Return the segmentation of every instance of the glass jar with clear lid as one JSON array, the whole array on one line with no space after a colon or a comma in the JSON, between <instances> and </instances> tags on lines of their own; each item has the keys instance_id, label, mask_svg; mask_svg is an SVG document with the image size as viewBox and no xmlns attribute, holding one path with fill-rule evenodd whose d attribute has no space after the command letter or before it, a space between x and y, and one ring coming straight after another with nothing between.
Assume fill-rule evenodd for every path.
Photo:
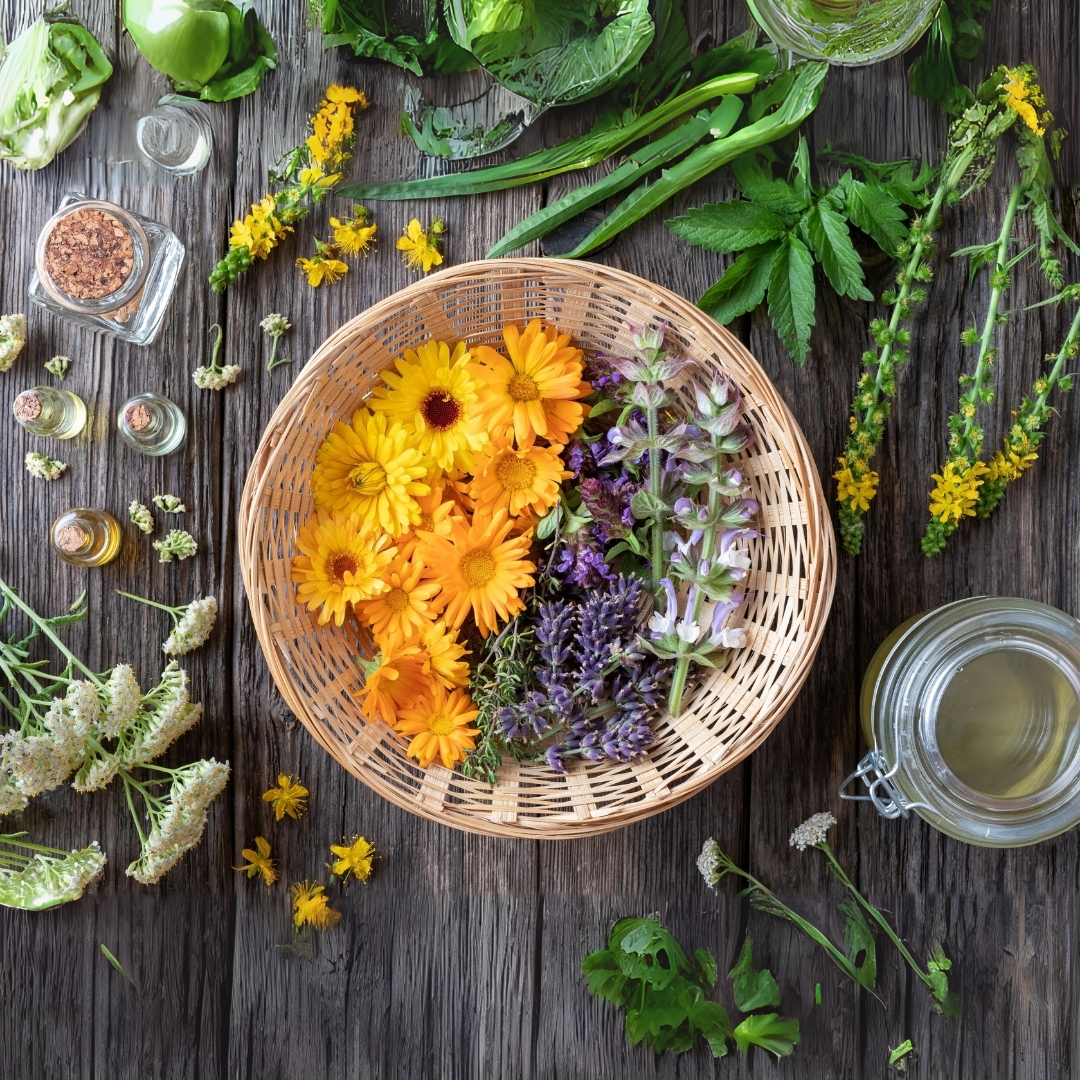
<instances>
[{"instance_id":1,"label":"glass jar with clear lid","mask_svg":"<svg viewBox=\"0 0 1080 1080\"><path fill-rule=\"evenodd\" d=\"M841 797L871 801L885 818L905 817L914 812L944 833L968 843L993 847L1018 847L1051 838L1080 824L1080 621L1048 605L1016 598L974 597L917 615L897 628L878 649L864 677L860 703L861 723L871 749L841 789ZM861 780L867 794L847 795L846 788Z\"/></svg>"}]
</instances>

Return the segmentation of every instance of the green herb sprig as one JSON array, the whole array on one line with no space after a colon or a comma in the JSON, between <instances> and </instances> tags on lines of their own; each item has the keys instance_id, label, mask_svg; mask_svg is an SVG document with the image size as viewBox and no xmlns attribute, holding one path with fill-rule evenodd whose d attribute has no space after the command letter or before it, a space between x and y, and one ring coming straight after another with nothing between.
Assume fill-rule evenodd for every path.
<instances>
[{"instance_id":1,"label":"green herb sprig","mask_svg":"<svg viewBox=\"0 0 1080 1080\"><path fill-rule=\"evenodd\" d=\"M945 0L939 7L930 30L925 51L910 69L909 82L912 92L926 100L937 102L948 115L956 116L975 101L972 93L960 80L956 70L956 60L971 61L982 51L984 40L982 21L992 8L993 0Z\"/></svg>"}]
</instances>

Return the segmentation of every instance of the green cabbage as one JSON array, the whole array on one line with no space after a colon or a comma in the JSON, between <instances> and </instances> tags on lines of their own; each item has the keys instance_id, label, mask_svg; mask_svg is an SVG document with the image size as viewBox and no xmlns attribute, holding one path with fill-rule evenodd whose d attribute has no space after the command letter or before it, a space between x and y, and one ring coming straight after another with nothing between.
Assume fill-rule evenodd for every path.
<instances>
[{"instance_id":1,"label":"green cabbage","mask_svg":"<svg viewBox=\"0 0 1080 1080\"><path fill-rule=\"evenodd\" d=\"M277 52L274 42L255 14L250 0L123 0L123 22L136 46L151 66L171 79L178 92L197 93L202 100L225 101L247 95L257 88L264 73L277 66Z\"/></svg>"},{"instance_id":2,"label":"green cabbage","mask_svg":"<svg viewBox=\"0 0 1080 1080\"><path fill-rule=\"evenodd\" d=\"M114 70L93 36L78 23L39 19L5 48L0 39L0 158L22 169L41 169L74 140L100 99L101 88Z\"/></svg>"},{"instance_id":3,"label":"green cabbage","mask_svg":"<svg viewBox=\"0 0 1080 1080\"><path fill-rule=\"evenodd\" d=\"M638 63L655 35L648 0L445 0L445 15L452 37L463 48L469 50L500 84L542 108L579 101L596 96L614 85Z\"/></svg>"}]
</instances>

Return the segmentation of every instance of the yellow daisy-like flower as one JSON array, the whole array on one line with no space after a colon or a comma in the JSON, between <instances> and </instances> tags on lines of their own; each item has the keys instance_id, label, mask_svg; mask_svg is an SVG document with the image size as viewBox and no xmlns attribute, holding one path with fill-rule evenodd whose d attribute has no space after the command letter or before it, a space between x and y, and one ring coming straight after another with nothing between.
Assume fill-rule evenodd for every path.
<instances>
[{"instance_id":1,"label":"yellow daisy-like flower","mask_svg":"<svg viewBox=\"0 0 1080 1080\"><path fill-rule=\"evenodd\" d=\"M842 457L838 459L842 468L832 476L838 481L837 500L842 503L847 503L851 510L859 509L865 512L869 509L869 503L875 497L880 475L865 466L865 463L859 463L859 476L854 475L846 457Z\"/></svg>"},{"instance_id":2,"label":"yellow daisy-like flower","mask_svg":"<svg viewBox=\"0 0 1080 1080\"><path fill-rule=\"evenodd\" d=\"M279 773L277 779L277 786L271 788L262 795L262 800L271 803L277 821L281 821L286 814L296 820L306 810L306 799L309 793L308 789L300 784L299 780L294 781L287 774Z\"/></svg>"},{"instance_id":3,"label":"yellow daisy-like flower","mask_svg":"<svg viewBox=\"0 0 1080 1080\"><path fill-rule=\"evenodd\" d=\"M308 284L313 287L319 287L322 283L333 284L348 272L348 265L344 262L334 258L321 255L317 255L309 259L301 258L296 258L296 264L307 279Z\"/></svg>"},{"instance_id":4,"label":"yellow daisy-like flower","mask_svg":"<svg viewBox=\"0 0 1080 1080\"><path fill-rule=\"evenodd\" d=\"M1041 137L1045 134L1046 126L1053 118L1048 112L1040 118L1036 108L1045 104L1045 98L1039 85L1033 81L1033 73L1023 67L1016 69L1006 69L1007 78L1002 87L1003 100L1005 105L1017 114L1034 134Z\"/></svg>"},{"instance_id":5,"label":"yellow daisy-like flower","mask_svg":"<svg viewBox=\"0 0 1080 1080\"><path fill-rule=\"evenodd\" d=\"M385 533L376 534L356 517L342 518L320 511L314 526L307 523L300 529L297 539L298 555L293 558L292 578L297 587L297 598L312 611L322 608L319 618L320 626L333 619L337 626L342 626L348 605L370 599L388 588L381 577L398 550L388 546L390 539Z\"/></svg>"},{"instance_id":6,"label":"yellow daisy-like flower","mask_svg":"<svg viewBox=\"0 0 1080 1080\"><path fill-rule=\"evenodd\" d=\"M361 713L369 720L379 719L391 726L395 723L398 711L423 695L430 683L429 675L430 660L419 644L407 643L399 637L376 637L375 642L378 652L371 661L358 657L358 663L365 676L364 685L359 694Z\"/></svg>"},{"instance_id":7,"label":"yellow daisy-like flower","mask_svg":"<svg viewBox=\"0 0 1080 1080\"><path fill-rule=\"evenodd\" d=\"M458 762L464 761L469 750L475 749L475 736L480 733L478 728L470 726L480 713L463 689L456 689L449 694L441 685L435 684L429 693L420 699L410 708L401 710L395 729L402 734L412 736L407 753L418 760L422 768L427 768L437 755L447 769L453 769Z\"/></svg>"},{"instance_id":8,"label":"yellow daisy-like flower","mask_svg":"<svg viewBox=\"0 0 1080 1080\"><path fill-rule=\"evenodd\" d=\"M434 532L440 535L449 535L451 516L462 516L459 507L453 500L443 498L443 480L432 481L432 490L429 495L417 497L417 503L420 509L420 519L413 530L396 539L400 555L410 559L419 541L419 532Z\"/></svg>"},{"instance_id":9,"label":"yellow daisy-like flower","mask_svg":"<svg viewBox=\"0 0 1080 1080\"><path fill-rule=\"evenodd\" d=\"M278 876L274 860L270 858L271 847L268 841L261 836L257 836L254 841L255 849L242 848L242 856L249 861L240 867L233 868L238 871L246 871L248 878L253 878L257 873L268 887L275 883Z\"/></svg>"},{"instance_id":10,"label":"yellow daisy-like flower","mask_svg":"<svg viewBox=\"0 0 1080 1080\"><path fill-rule=\"evenodd\" d=\"M307 924L318 930L325 930L341 920L341 913L329 906L329 899L325 894L325 886L307 881L303 881L293 885L290 890L295 928L299 930Z\"/></svg>"},{"instance_id":11,"label":"yellow daisy-like flower","mask_svg":"<svg viewBox=\"0 0 1080 1080\"><path fill-rule=\"evenodd\" d=\"M424 229L418 219L413 218L409 223L404 235L397 240L396 245L397 249L403 252L403 258L408 269L420 269L423 273L427 273L435 266L442 265L443 257L439 248L445 227L439 219L434 219L428 230Z\"/></svg>"},{"instance_id":12,"label":"yellow daisy-like flower","mask_svg":"<svg viewBox=\"0 0 1080 1080\"><path fill-rule=\"evenodd\" d=\"M559 454L561 447L546 448L531 444L515 450L513 441L514 429L509 427L505 434L495 436L487 448L474 457L474 477L470 489L476 507L490 513L499 508L506 508L511 516L517 517L524 512L535 511L541 516L558 501L561 482L574 474L564 469Z\"/></svg>"},{"instance_id":13,"label":"yellow daisy-like flower","mask_svg":"<svg viewBox=\"0 0 1080 1080\"><path fill-rule=\"evenodd\" d=\"M590 385L582 380L583 350L570 346L570 335L560 335L555 328L544 329L539 320L532 320L523 332L513 325L504 326L503 335L508 357L485 345L475 348L476 372L487 392L482 396L482 417L486 429L501 431L512 423L519 446L525 446L539 436L552 443L565 444L587 414L579 400L591 391Z\"/></svg>"},{"instance_id":14,"label":"yellow daisy-like flower","mask_svg":"<svg viewBox=\"0 0 1080 1080\"><path fill-rule=\"evenodd\" d=\"M368 248L373 244L377 226L373 224L367 224L372 214L364 207L357 204L354 208L354 216L343 221L335 217L330 217L329 222L334 231L334 244L344 254L349 255L368 254Z\"/></svg>"},{"instance_id":15,"label":"yellow daisy-like flower","mask_svg":"<svg viewBox=\"0 0 1080 1080\"><path fill-rule=\"evenodd\" d=\"M444 537L429 533L420 536L420 553L427 566L427 574L441 586L446 603L445 617L448 626L457 630L471 611L479 631L485 637L498 627L498 618L507 621L525 608L517 592L534 584L535 564L525 558L532 541L528 534L507 539L514 523L503 508L490 515L477 509L470 524L462 519L452 519L449 535Z\"/></svg>"},{"instance_id":16,"label":"yellow daisy-like flower","mask_svg":"<svg viewBox=\"0 0 1080 1080\"><path fill-rule=\"evenodd\" d=\"M965 460L954 460L946 463L941 474L931 474L937 485L930 494L930 514L943 523L959 523L964 516L976 516L975 506L978 500L978 491L984 482L988 469L985 463L977 461L969 466Z\"/></svg>"},{"instance_id":17,"label":"yellow daisy-like flower","mask_svg":"<svg viewBox=\"0 0 1080 1080\"><path fill-rule=\"evenodd\" d=\"M361 620L371 626L373 633L380 636L395 636L407 641L415 635L422 636L433 621L439 606L433 599L439 591L438 583L422 579L425 566L419 559L404 558L400 553L383 575L387 590L361 606L358 611Z\"/></svg>"},{"instance_id":18,"label":"yellow daisy-like flower","mask_svg":"<svg viewBox=\"0 0 1080 1080\"><path fill-rule=\"evenodd\" d=\"M360 409L355 412L350 422L338 422L319 448L311 481L311 493L317 508L359 518L368 527L381 529L392 536L398 536L420 522L421 512L416 498L428 494L431 488L422 481L432 465L411 443L411 432L400 422L388 423L387 416Z\"/></svg>"},{"instance_id":19,"label":"yellow daisy-like flower","mask_svg":"<svg viewBox=\"0 0 1080 1080\"><path fill-rule=\"evenodd\" d=\"M322 189L332 187L341 179L341 173L326 174L320 165L314 165L301 170L298 177L300 184Z\"/></svg>"},{"instance_id":20,"label":"yellow daisy-like flower","mask_svg":"<svg viewBox=\"0 0 1080 1080\"><path fill-rule=\"evenodd\" d=\"M447 630L444 620L425 627L421 641L430 659L431 673L448 689L468 686L470 674L468 663L460 658L470 652L457 639L457 630Z\"/></svg>"},{"instance_id":21,"label":"yellow daisy-like flower","mask_svg":"<svg viewBox=\"0 0 1080 1080\"><path fill-rule=\"evenodd\" d=\"M348 844L338 845L330 845L330 851L337 857L332 867L332 874L344 878L351 874L357 881L366 882L371 874L373 861L376 856L375 846L362 836L355 836Z\"/></svg>"},{"instance_id":22,"label":"yellow daisy-like flower","mask_svg":"<svg viewBox=\"0 0 1080 1080\"><path fill-rule=\"evenodd\" d=\"M408 350L395 363L396 371L384 371L382 375L385 386L373 389L369 404L372 410L385 413L414 429L417 449L442 469L447 470L457 467L465 471L471 470L474 453L482 448L488 440L487 432L478 419L476 406L478 386L471 369L469 350L463 342L457 344L451 352L447 343L431 339L414 351Z\"/></svg>"}]
</instances>

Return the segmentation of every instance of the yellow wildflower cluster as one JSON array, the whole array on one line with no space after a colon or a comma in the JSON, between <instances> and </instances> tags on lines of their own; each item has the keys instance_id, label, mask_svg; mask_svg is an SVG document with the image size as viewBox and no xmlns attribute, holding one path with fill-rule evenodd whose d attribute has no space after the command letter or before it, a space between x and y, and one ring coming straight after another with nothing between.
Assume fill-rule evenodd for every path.
<instances>
[{"instance_id":1,"label":"yellow wildflower cluster","mask_svg":"<svg viewBox=\"0 0 1080 1080\"><path fill-rule=\"evenodd\" d=\"M412 219L407 226L404 235L397 240L396 247L403 252L403 258L407 268L420 270L426 274L434 267L442 264L443 258L441 251L442 236L446 231L446 226L437 216L425 230L418 219Z\"/></svg>"},{"instance_id":2,"label":"yellow wildflower cluster","mask_svg":"<svg viewBox=\"0 0 1080 1080\"><path fill-rule=\"evenodd\" d=\"M877 472L871 470L865 459L850 459L846 454L837 459L841 467L832 477L837 480L837 500L842 504L846 504L851 511L860 510L864 512L869 509L869 504L876 495L879 478Z\"/></svg>"},{"instance_id":3,"label":"yellow wildflower cluster","mask_svg":"<svg viewBox=\"0 0 1080 1080\"><path fill-rule=\"evenodd\" d=\"M948 461L940 474L932 474L932 479L938 483L930 495L930 515L941 523L957 524L966 516L974 517L980 488L987 478L988 466L979 460L971 464L963 458Z\"/></svg>"},{"instance_id":4,"label":"yellow wildflower cluster","mask_svg":"<svg viewBox=\"0 0 1080 1080\"><path fill-rule=\"evenodd\" d=\"M1026 469L1030 468L1038 460L1038 455L1031 443L1028 433L1018 425L1014 426L1005 440L1003 448L993 454L988 465L987 480L1003 480L1008 483L1018 479Z\"/></svg>"},{"instance_id":5,"label":"yellow wildflower cluster","mask_svg":"<svg viewBox=\"0 0 1080 1080\"><path fill-rule=\"evenodd\" d=\"M1037 82L1035 70L1027 65L1014 69L1005 69L1006 79L1002 86L1002 102L1015 113L1036 136L1042 137L1053 120L1052 114L1045 109L1045 95Z\"/></svg>"},{"instance_id":6,"label":"yellow wildflower cluster","mask_svg":"<svg viewBox=\"0 0 1080 1080\"><path fill-rule=\"evenodd\" d=\"M317 930L324 930L337 924L341 918L341 912L329 907L329 897L325 894L325 886L308 881L303 881L293 885L290 890L294 926L298 931L309 925Z\"/></svg>"},{"instance_id":7,"label":"yellow wildflower cluster","mask_svg":"<svg viewBox=\"0 0 1080 1080\"><path fill-rule=\"evenodd\" d=\"M405 352L383 376L366 406L333 427L318 451L309 487L317 514L300 529L292 572L299 600L318 613L320 623L354 621L374 658L360 661L364 676L360 709L369 720L379 719L410 738L408 753L426 767L437 758L451 769L474 747L476 709L467 692L470 674L464 637L487 636L525 609L519 593L534 584L535 563L529 558L534 524L558 501L562 481L572 475L563 468L562 451L587 414L581 399L592 389L582 380L583 354L568 338L535 320L526 327L506 326L502 335L505 351L430 340Z\"/></svg>"}]
</instances>

